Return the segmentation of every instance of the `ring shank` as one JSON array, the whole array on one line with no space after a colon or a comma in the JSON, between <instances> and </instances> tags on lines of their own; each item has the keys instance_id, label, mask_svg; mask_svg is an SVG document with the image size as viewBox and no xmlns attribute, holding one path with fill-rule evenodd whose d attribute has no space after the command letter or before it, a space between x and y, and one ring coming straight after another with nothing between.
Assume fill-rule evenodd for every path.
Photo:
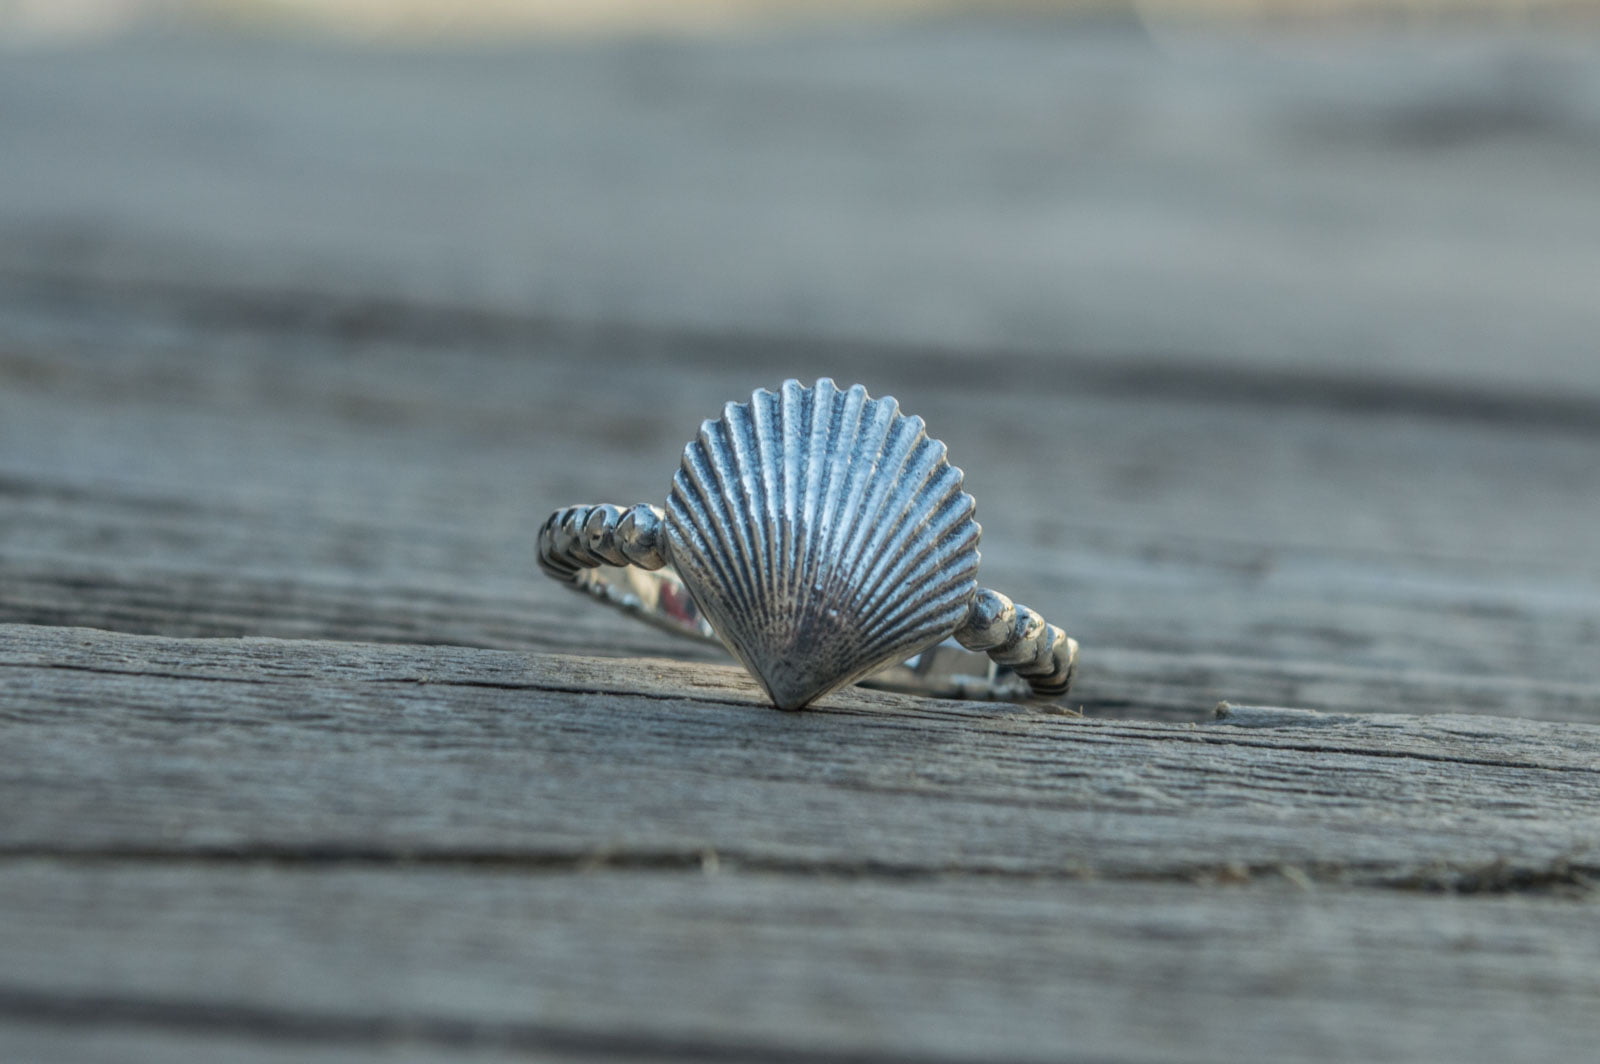
<instances>
[{"instance_id":1,"label":"ring shank","mask_svg":"<svg viewBox=\"0 0 1600 1064\"><path fill-rule=\"evenodd\" d=\"M679 636L724 645L666 558L661 530L662 514L656 507L570 506L551 515L539 532L538 562L548 575L638 619ZM946 639L858 681L861 686L936 697L1005 701L1058 698L1065 694L1076 667L1077 643L1033 612L988 589L979 589L965 624Z\"/></svg>"}]
</instances>

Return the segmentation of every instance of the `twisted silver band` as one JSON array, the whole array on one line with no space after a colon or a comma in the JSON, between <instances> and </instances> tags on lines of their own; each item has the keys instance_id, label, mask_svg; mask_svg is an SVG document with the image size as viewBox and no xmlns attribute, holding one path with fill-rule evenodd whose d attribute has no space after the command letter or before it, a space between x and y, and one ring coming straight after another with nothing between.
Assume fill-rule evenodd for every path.
<instances>
[{"instance_id":1,"label":"twisted silver band","mask_svg":"<svg viewBox=\"0 0 1600 1064\"><path fill-rule=\"evenodd\" d=\"M604 504L572 506L558 510L545 521L538 534L538 562L546 575L669 632L721 645L722 641L672 567L663 509L645 504L628 508ZM1067 693L1075 671L1079 645L1059 628L1044 621L1036 612L991 589L978 587L972 596L964 618L950 637L897 664L890 665L857 681L863 686L940 697L1011 701L1030 698L1055 700Z\"/></svg>"}]
</instances>

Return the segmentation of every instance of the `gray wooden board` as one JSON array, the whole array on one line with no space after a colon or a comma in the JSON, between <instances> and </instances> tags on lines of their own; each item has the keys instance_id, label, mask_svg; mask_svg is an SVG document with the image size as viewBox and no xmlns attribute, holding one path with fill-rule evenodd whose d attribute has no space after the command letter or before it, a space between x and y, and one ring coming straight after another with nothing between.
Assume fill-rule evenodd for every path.
<instances>
[{"instance_id":1,"label":"gray wooden board","mask_svg":"<svg viewBox=\"0 0 1600 1064\"><path fill-rule=\"evenodd\" d=\"M231 1024L241 1042L350 1049L391 1044L450 1060L465 1047L595 1055L650 1053L655 1059L825 1062L859 1060L1175 1061L1557 1061L1589 1058L1600 997L1600 940L1592 905L1542 897L1453 898L1248 884L1203 891L1183 885L935 879L919 881L604 869L531 874L487 868L87 863L36 858L0 868L0 923L8 936L0 1003L0 1047L16 1029L9 1016L47 1011L85 1031L117 1031L127 1044L188 1031L214 1042Z\"/></svg>"},{"instance_id":2,"label":"gray wooden board","mask_svg":"<svg viewBox=\"0 0 1600 1064\"><path fill-rule=\"evenodd\" d=\"M1476 717L1340 716L1246 709L1207 726L1093 720L851 691L800 715L771 711L733 668L432 648L262 640L183 640L15 625L0 633L5 760L0 787L0 1046L87 1047L94 1032L165 1048L184 1038L223 1056L304 1045L332 1059L397 1044L419 1058L469 1051L737 1059L1416 1060L1575 1059L1600 1031L1600 935L1592 918L1600 827L1600 728Z\"/></svg>"},{"instance_id":3,"label":"gray wooden board","mask_svg":"<svg viewBox=\"0 0 1600 1064\"><path fill-rule=\"evenodd\" d=\"M1592 364L1600 267L1600 64L1589 36L1492 33L1373 40L1360 34L1189 47L1126 27L1042 21L957 21L727 40L631 40L454 51L183 41L1 54L0 266L120 279L151 277L408 297L603 321L666 322L803 335L868 336L983 350L999 345L1203 358L1247 366L1339 367L1380 378L1421 374L1600 395Z\"/></svg>"},{"instance_id":4,"label":"gray wooden board","mask_svg":"<svg viewBox=\"0 0 1600 1064\"><path fill-rule=\"evenodd\" d=\"M824 713L771 712L737 668L472 650L261 640L177 640L55 628L12 626L1 650L8 755L0 843L9 854L126 852L133 856L263 852L699 863L703 854L754 867L1194 879L1256 869L1345 882L1474 884L1486 868L1511 881L1588 867L1600 832L1600 728L1482 717L1294 714L1252 728L1250 712L1207 725L1093 721L986 703L944 702L856 691L830 697Z\"/></svg>"},{"instance_id":5,"label":"gray wooden board","mask_svg":"<svg viewBox=\"0 0 1600 1064\"><path fill-rule=\"evenodd\" d=\"M603 1059L624 1064L661 1060L660 1054L624 1052L613 1043L596 1052L592 1039L566 1039L546 1030L537 1046L528 1036L517 1039L487 1025L459 1024L424 1032L384 1017L364 1017L351 1024L299 1023L281 1013L212 1008L183 1010L181 1021L174 1023L171 1005L136 999L30 998L24 1011L19 995L10 997L11 1014L0 1030L0 1051L7 1060L39 1064L168 1064L191 1060L222 1064L417 1064L445 1060L477 1064L498 1064L535 1059L556 1064Z\"/></svg>"},{"instance_id":6,"label":"gray wooden board","mask_svg":"<svg viewBox=\"0 0 1600 1064\"><path fill-rule=\"evenodd\" d=\"M1215 387L1184 398L1158 383L1090 373L1041 388L1002 376L971 402L988 371L891 347L828 346L761 353L730 369L737 338L721 337L715 358L695 334L588 332L419 311L372 334L340 323L359 303L280 304L156 288L133 297L96 288L11 286L0 361L0 618L180 635L254 634L431 642L606 653L697 654L576 600L532 569L531 532L549 509L572 501L661 499L683 443L722 403L789 374L858 377L924 415L966 471L986 526L984 579L1056 618L1088 647L1081 698L1090 709L1195 716L1223 698L1350 711L1402 697L1424 707L1593 720L1600 667L1600 549L1600 436L1578 421L1515 414L1510 421L1414 395L1401 407L1326 404L1312 385L1237 402Z\"/></svg>"}]
</instances>

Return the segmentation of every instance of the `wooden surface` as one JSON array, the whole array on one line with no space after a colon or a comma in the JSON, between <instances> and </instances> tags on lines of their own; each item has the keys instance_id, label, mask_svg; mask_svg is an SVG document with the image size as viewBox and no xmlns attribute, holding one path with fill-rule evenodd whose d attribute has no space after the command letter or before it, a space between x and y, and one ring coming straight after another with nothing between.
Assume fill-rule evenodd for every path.
<instances>
[{"instance_id":1,"label":"wooden surface","mask_svg":"<svg viewBox=\"0 0 1600 1064\"><path fill-rule=\"evenodd\" d=\"M1551 41L1349 42L1306 65L1270 51L1164 53L1112 29L966 24L709 42L640 42L406 54L210 41L0 55L0 632L0 1056L23 1061L689 1060L1474 1061L1587 1059L1600 1037L1600 544L1600 362L1595 361L1600 64ZM535 574L531 531L565 502L660 500L683 443L727 398L822 373L894 394L945 440L979 502L986 582L1034 604L1084 643L1079 717L855 691L782 715L716 655L616 619Z\"/></svg>"}]
</instances>

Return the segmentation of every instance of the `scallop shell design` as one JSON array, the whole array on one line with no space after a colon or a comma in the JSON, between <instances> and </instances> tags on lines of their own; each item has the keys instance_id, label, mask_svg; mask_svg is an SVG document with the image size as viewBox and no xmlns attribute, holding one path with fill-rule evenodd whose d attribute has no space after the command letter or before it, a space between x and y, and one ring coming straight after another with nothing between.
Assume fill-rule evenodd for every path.
<instances>
[{"instance_id":1,"label":"scallop shell design","mask_svg":"<svg viewBox=\"0 0 1600 1064\"><path fill-rule=\"evenodd\" d=\"M730 650L755 675L778 707L792 710L949 636L964 619L976 589L980 530L961 470L948 464L944 443L928 437L921 418L902 415L894 398L872 399L860 384L841 391L826 377L810 388L790 379L778 392L759 389L748 403L728 403L721 418L705 422L698 437L687 446L667 504L666 532L671 560L695 601Z\"/></svg>"}]
</instances>

